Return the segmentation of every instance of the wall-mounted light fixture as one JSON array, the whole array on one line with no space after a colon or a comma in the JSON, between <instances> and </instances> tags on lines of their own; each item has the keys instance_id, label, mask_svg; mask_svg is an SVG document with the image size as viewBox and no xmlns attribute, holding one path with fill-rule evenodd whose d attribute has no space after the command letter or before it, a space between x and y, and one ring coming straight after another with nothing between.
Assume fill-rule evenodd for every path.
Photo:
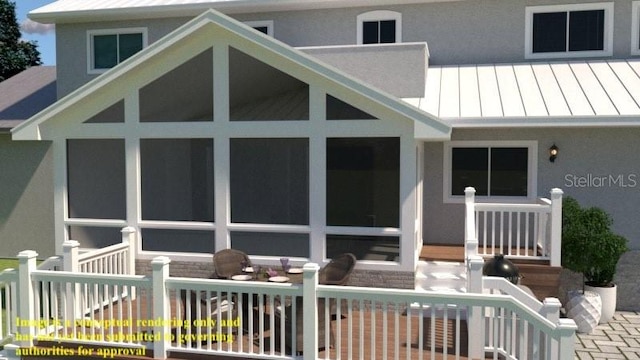
<instances>
[{"instance_id":1,"label":"wall-mounted light fixture","mask_svg":"<svg viewBox=\"0 0 640 360\"><path fill-rule=\"evenodd\" d=\"M549 160L550 162L554 162L558 154L559 150L559 149L554 143L549 149Z\"/></svg>"}]
</instances>

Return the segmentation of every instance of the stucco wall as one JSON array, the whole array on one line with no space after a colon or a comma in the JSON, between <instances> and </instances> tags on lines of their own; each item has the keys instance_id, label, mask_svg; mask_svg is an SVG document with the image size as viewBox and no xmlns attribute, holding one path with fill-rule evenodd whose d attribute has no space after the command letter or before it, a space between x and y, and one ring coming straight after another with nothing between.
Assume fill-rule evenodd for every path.
<instances>
[{"instance_id":1,"label":"stucco wall","mask_svg":"<svg viewBox=\"0 0 640 360\"><path fill-rule=\"evenodd\" d=\"M637 155L640 151L640 128L593 128L591 129L561 129L453 130L452 140L534 140L538 142L538 162L537 197L548 197L551 189L555 187L561 188L567 196L575 197L582 205L601 207L611 215L614 221L613 230L628 238L630 247L640 251L640 225L637 221L640 217L640 165ZM443 143L428 143L425 147L424 232L425 243L444 243L463 244L463 204L443 204ZM549 162L548 148L554 143L559 147L559 155L554 163Z\"/></svg>"},{"instance_id":2,"label":"stucco wall","mask_svg":"<svg viewBox=\"0 0 640 360\"><path fill-rule=\"evenodd\" d=\"M30 249L39 252L39 258L43 259L54 254L53 188L51 147L49 142L23 142L9 141L9 134L0 134L0 257L15 257L19 251Z\"/></svg>"},{"instance_id":3,"label":"stucco wall","mask_svg":"<svg viewBox=\"0 0 640 360\"><path fill-rule=\"evenodd\" d=\"M427 42L431 56L429 63L436 65L451 64L520 62L524 60L525 18L525 6L594 2L585 0L475 0L377 7L360 7L253 14L233 14L236 18L243 21L258 20L274 20L274 37L295 47L308 46L351 45L356 43L356 16L362 13L373 10L390 10L402 13L402 42ZM121 22L59 24L56 28L57 40L58 88L60 97L96 76L87 74L87 30L130 27L148 27L149 44L154 42L187 21L187 18L166 18L168 19ZM629 57L631 32L631 0L615 0L613 57L622 58Z\"/></svg>"}]
</instances>

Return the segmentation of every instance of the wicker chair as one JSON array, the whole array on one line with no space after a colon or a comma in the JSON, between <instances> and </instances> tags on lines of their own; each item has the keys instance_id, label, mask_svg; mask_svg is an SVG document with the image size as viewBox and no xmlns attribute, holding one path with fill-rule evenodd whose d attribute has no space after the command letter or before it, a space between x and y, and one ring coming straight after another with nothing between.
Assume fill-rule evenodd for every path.
<instances>
[{"instance_id":1,"label":"wicker chair","mask_svg":"<svg viewBox=\"0 0 640 360\"><path fill-rule=\"evenodd\" d=\"M353 270L356 263L356 257L351 253L344 253L333 257L331 261L319 271L319 284L326 285L346 285Z\"/></svg>"},{"instance_id":2,"label":"wicker chair","mask_svg":"<svg viewBox=\"0 0 640 360\"><path fill-rule=\"evenodd\" d=\"M242 274L243 266L243 262L245 262L246 266L251 266L250 260L247 254L239 250L233 249L225 249L217 252L213 255L214 269L214 277L222 279L231 279L232 275Z\"/></svg>"}]
</instances>

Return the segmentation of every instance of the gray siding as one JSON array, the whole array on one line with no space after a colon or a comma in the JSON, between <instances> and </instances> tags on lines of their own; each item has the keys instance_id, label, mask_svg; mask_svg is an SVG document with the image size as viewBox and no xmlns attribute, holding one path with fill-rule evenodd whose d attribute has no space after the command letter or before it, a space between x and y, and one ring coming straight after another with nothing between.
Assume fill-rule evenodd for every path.
<instances>
[{"instance_id":1,"label":"gray siding","mask_svg":"<svg viewBox=\"0 0 640 360\"><path fill-rule=\"evenodd\" d=\"M581 204L601 207L611 215L614 221L613 230L628 238L630 247L640 251L640 227L638 221L640 213L640 163L637 156L640 151L640 129L632 128L593 128L589 129L561 129L453 130L452 140L482 140L491 141L534 140L538 142L538 160L537 197L549 197L549 191L555 187L561 188L567 196L575 197ZM464 204L443 204L443 143L428 143L425 147L424 229L424 243L463 244ZM559 155L554 163L549 162L548 148L555 143L559 148ZM616 177L621 176L626 180L616 183L608 180L602 181L597 179L610 176ZM574 176L587 178L587 184L579 184L574 180Z\"/></svg>"},{"instance_id":2,"label":"gray siding","mask_svg":"<svg viewBox=\"0 0 640 360\"><path fill-rule=\"evenodd\" d=\"M403 13L403 42L427 42L431 56L429 63L436 65L452 64L524 62L525 6L575 3L598 2L590 0L565 0L561 1L539 0L477 0L378 7L364 7L252 14L238 14L232 15L241 21L260 20L274 20L274 37L295 47L310 46L351 45L356 43L356 18L358 14L373 10L389 10ZM87 74L87 48L86 31L92 29L135 27L148 27L149 43L154 42L187 21L186 17L165 19L79 24L57 24L58 83L59 96L63 96L94 77ZM614 58L628 58L630 53L631 21L631 0L615 0L614 21Z\"/></svg>"},{"instance_id":3,"label":"gray siding","mask_svg":"<svg viewBox=\"0 0 640 360\"><path fill-rule=\"evenodd\" d=\"M15 257L21 250L30 249L39 252L39 259L54 255L53 187L51 145L49 142L32 141L26 142L10 141L8 135L0 134L0 257Z\"/></svg>"}]
</instances>

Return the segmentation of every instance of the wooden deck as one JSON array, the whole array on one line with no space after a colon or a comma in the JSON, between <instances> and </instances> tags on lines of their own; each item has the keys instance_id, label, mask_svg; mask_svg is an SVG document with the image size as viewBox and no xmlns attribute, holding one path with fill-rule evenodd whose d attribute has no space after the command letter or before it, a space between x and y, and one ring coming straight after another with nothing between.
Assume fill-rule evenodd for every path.
<instances>
[{"instance_id":1,"label":"wooden deck","mask_svg":"<svg viewBox=\"0 0 640 360\"><path fill-rule=\"evenodd\" d=\"M443 359L458 353L461 359L467 359L468 330L466 321L450 319L445 322L441 319L436 319L433 323L429 317L421 317L418 310L411 310L409 317L406 311L383 310L379 305L376 310L369 309L353 310L351 314L352 329L349 337L349 320L344 314L340 318L332 317L331 326L334 338L333 345L326 349L320 349L319 359L354 359L361 358L372 359L385 358L384 353L388 358L433 359ZM239 354L232 356L196 354L191 350L208 348L221 351L242 351L246 353L242 358L252 358L250 353L279 356L282 352L279 337L274 338L273 353L271 347L273 332L269 330L270 316L267 312L264 319L265 332L262 341L246 334L239 327L228 330L233 337L232 341L217 341L197 343L180 344L184 351L170 351L169 359L238 359ZM132 303L134 309L141 308L132 312L132 324L139 318L146 319L141 314L148 314L146 294L141 293ZM54 340L52 341L40 341L35 345L42 348L64 347L75 349L80 344ZM108 306L103 309L95 312L95 319L117 317ZM91 356L73 357L79 359L94 359L103 358L103 354L97 354L100 345L88 344L84 348L93 348L95 353ZM135 327L129 329L125 328L118 331L136 334L150 334L150 329ZM147 359L153 357L153 352L147 351L145 356L114 356L113 359ZM79 333L92 334L95 329L87 326L74 328ZM47 356L24 357L24 359L45 360ZM175 304L172 300L172 319L176 313ZM67 334L72 334L73 328L67 327ZM290 349L286 348L285 353L290 355ZM422 327L422 339L418 336ZM172 327L172 333L176 335L176 329ZM64 334L62 329L59 334ZM459 341L456 345L456 337ZM179 345L174 342L173 346Z\"/></svg>"}]
</instances>

